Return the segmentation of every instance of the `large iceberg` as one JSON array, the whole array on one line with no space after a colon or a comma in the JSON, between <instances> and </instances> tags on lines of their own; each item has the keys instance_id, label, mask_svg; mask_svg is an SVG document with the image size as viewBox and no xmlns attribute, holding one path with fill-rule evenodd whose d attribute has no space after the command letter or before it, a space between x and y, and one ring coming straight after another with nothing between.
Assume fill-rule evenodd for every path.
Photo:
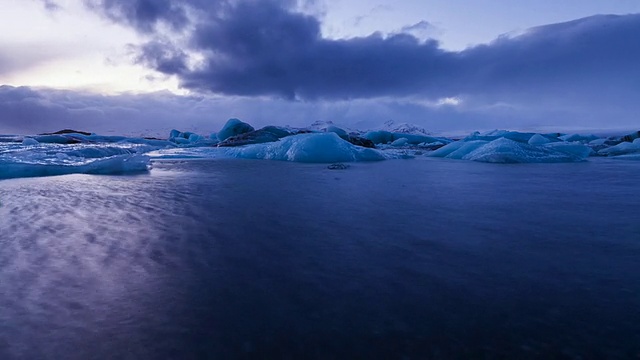
<instances>
[{"instance_id":1,"label":"large iceberg","mask_svg":"<svg viewBox=\"0 0 640 360\"><path fill-rule=\"evenodd\" d=\"M316 133L302 134L286 137L277 142L262 144L251 145L243 148L234 148L229 150L228 154L232 154L243 158L264 159L281 160L312 163L328 163L358 161L368 161L383 160L384 156L379 152L373 149L356 146L343 139L333 132L327 133Z\"/></svg>"},{"instance_id":2,"label":"large iceberg","mask_svg":"<svg viewBox=\"0 0 640 360\"><path fill-rule=\"evenodd\" d=\"M277 160L310 163L328 163L362 161L373 161L382 160L386 158L380 151L353 145L332 132L326 133L310 133L288 136L273 142L253 144L235 147L218 147L183 149L171 149L154 151L150 155L155 158L236 158Z\"/></svg>"},{"instance_id":3,"label":"large iceberg","mask_svg":"<svg viewBox=\"0 0 640 360\"><path fill-rule=\"evenodd\" d=\"M429 154L429 156L494 163L541 163L570 162L583 161L588 157L591 152L590 148L584 145L576 143L546 143L536 146L528 143L520 142L504 137L499 137L494 140L461 140L447 145ZM477 139L475 136L470 139ZM526 140L524 136L521 140Z\"/></svg>"}]
</instances>

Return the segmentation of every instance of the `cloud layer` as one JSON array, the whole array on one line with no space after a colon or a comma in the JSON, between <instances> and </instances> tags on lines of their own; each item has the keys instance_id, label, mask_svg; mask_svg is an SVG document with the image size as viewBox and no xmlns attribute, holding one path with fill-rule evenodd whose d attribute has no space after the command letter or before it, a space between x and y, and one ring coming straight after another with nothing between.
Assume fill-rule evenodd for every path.
<instances>
[{"instance_id":1,"label":"cloud layer","mask_svg":"<svg viewBox=\"0 0 640 360\"><path fill-rule=\"evenodd\" d=\"M219 130L228 118L237 117L259 127L267 125L288 125L302 128L316 121L332 121L339 125L363 130L376 128L389 120L412 123L436 133L461 135L476 130L503 128L538 131L591 131L590 129L612 129L637 130L638 122L635 114L640 113L640 105L614 109L610 107L584 108L556 107L541 103L526 107L497 103L471 102L455 105L446 101L433 103L419 99L382 97L370 99L340 100L294 101L261 97L233 97L181 96L167 92L106 96L88 92L22 87L0 86L0 134L32 134L70 128L106 134L119 134L153 136L166 136L172 128L206 134Z\"/></svg>"},{"instance_id":2,"label":"cloud layer","mask_svg":"<svg viewBox=\"0 0 640 360\"><path fill-rule=\"evenodd\" d=\"M91 2L94 9L98 9L115 21L130 25L142 32L157 35L155 39L139 48L137 60L162 73L178 76L183 87L200 92L246 96L273 95L291 99L345 99L417 95L432 99L457 96L494 95L504 100L510 99L515 92L527 97L543 92L566 93L570 96L598 97L604 89L623 86L626 90L637 91L634 85L640 78L640 41L640 14L623 16L596 16L565 23L539 27L515 37L502 37L491 43L456 52L443 51L435 40L422 41L407 32L389 35L375 34L365 37L337 40L322 38L319 18L297 11L296 2L271 0L265 1L240 0L236 1L168 0L153 2L145 0L103 0ZM187 37L179 45L168 40L160 29L168 28L173 32L180 32ZM195 65L190 63L188 53L202 56Z\"/></svg>"},{"instance_id":3,"label":"cloud layer","mask_svg":"<svg viewBox=\"0 0 640 360\"><path fill-rule=\"evenodd\" d=\"M457 52L443 50L437 41L414 37L413 32L430 26L426 22L406 27L401 32L345 39L330 39L322 36L320 17L303 10L314 7L291 0L85 0L86 6L112 21L135 30L147 40L141 44L134 44L134 61L162 74L178 77L182 87L198 95L185 97L164 93L134 95L104 96L85 92L0 86L0 132L28 133L50 131L68 127L100 132L122 132L155 135L172 127L203 132L216 131L229 117L239 117L258 126L269 124L303 126L317 120L328 120L363 129L377 126L390 119L414 123L435 131L465 131L477 129L504 128L526 129L635 128L638 122L640 90L640 14L620 16L597 16L531 29L517 36L503 36L490 43ZM15 71L16 67L30 62L4 55L0 48L0 74Z\"/></svg>"}]
</instances>

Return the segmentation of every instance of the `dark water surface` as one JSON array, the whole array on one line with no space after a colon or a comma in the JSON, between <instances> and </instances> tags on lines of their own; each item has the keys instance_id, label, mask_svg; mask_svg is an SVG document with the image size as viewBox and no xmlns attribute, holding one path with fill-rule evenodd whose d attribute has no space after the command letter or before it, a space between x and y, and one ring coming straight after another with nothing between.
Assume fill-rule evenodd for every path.
<instances>
[{"instance_id":1,"label":"dark water surface","mask_svg":"<svg viewBox=\"0 0 640 360\"><path fill-rule=\"evenodd\" d=\"M636 359L640 357L640 163L600 159L576 164L497 165L433 159L357 164L346 170L328 170L325 166L268 161L226 160L157 163L150 174L133 176L101 176L77 175L0 181L0 359L28 359L353 358L499 358Z\"/></svg>"}]
</instances>

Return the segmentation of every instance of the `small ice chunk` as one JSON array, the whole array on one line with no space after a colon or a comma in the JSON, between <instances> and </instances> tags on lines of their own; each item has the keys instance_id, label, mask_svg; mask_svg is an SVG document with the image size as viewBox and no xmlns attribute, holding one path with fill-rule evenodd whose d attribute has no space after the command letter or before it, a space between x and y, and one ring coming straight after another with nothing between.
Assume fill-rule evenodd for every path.
<instances>
[{"instance_id":1,"label":"small ice chunk","mask_svg":"<svg viewBox=\"0 0 640 360\"><path fill-rule=\"evenodd\" d=\"M41 144L35 139L30 137L25 137L22 142L22 145L29 146L33 146Z\"/></svg>"},{"instance_id":2,"label":"small ice chunk","mask_svg":"<svg viewBox=\"0 0 640 360\"><path fill-rule=\"evenodd\" d=\"M529 139L528 143L531 145L541 145L546 144L552 142L549 139L539 134L535 134Z\"/></svg>"},{"instance_id":3,"label":"small ice chunk","mask_svg":"<svg viewBox=\"0 0 640 360\"><path fill-rule=\"evenodd\" d=\"M185 145L190 143L189 139L188 139L181 137L174 137L176 138L171 138L171 141L176 143L177 144L181 145Z\"/></svg>"},{"instance_id":4,"label":"small ice chunk","mask_svg":"<svg viewBox=\"0 0 640 360\"><path fill-rule=\"evenodd\" d=\"M176 138L181 136L181 132L180 131L176 129L172 129L170 132L169 138Z\"/></svg>"},{"instance_id":5,"label":"small ice chunk","mask_svg":"<svg viewBox=\"0 0 640 360\"><path fill-rule=\"evenodd\" d=\"M331 170L344 170L349 168L349 165L341 163L333 163L335 164L328 165L327 168Z\"/></svg>"},{"instance_id":6,"label":"small ice chunk","mask_svg":"<svg viewBox=\"0 0 640 360\"><path fill-rule=\"evenodd\" d=\"M393 141L391 144L391 146L398 147L404 146L408 144L409 140L405 137L403 137Z\"/></svg>"},{"instance_id":7,"label":"small ice chunk","mask_svg":"<svg viewBox=\"0 0 640 360\"><path fill-rule=\"evenodd\" d=\"M607 140L606 138L598 138L600 139L596 139L589 142L589 145L594 146L600 146L605 145L605 144Z\"/></svg>"}]
</instances>

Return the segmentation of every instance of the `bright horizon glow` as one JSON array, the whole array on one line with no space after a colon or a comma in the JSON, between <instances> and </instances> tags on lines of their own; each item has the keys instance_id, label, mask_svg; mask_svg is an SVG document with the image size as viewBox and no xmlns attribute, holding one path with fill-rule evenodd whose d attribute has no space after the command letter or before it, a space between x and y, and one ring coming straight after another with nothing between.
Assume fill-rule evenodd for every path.
<instances>
[{"instance_id":1,"label":"bright horizon glow","mask_svg":"<svg viewBox=\"0 0 640 360\"><path fill-rule=\"evenodd\" d=\"M103 94L116 94L124 92L140 93L167 90L177 94L187 93L178 88L177 80L160 76L153 71L132 63L127 49L128 44L141 42L142 38L132 30L109 22L84 8L82 2L71 0L57 1L61 8L54 11L47 11L42 4L36 1L0 0L3 11L0 15L0 32L7 34L12 33L12 37L0 40L0 45L9 55L20 54L27 59L21 64L15 64L16 70L5 74L0 74L0 84L20 86L47 87L90 91ZM40 58L44 53L49 57L44 59Z\"/></svg>"}]
</instances>

